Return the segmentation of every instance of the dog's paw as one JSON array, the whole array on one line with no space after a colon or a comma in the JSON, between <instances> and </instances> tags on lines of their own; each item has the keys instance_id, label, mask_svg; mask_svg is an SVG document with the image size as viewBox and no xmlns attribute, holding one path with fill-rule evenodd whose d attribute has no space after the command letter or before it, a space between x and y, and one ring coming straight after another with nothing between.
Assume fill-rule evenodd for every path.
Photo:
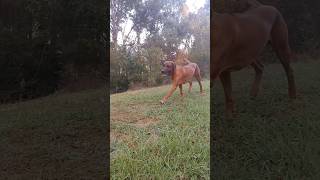
<instances>
[{"instance_id":1,"label":"dog's paw","mask_svg":"<svg viewBox=\"0 0 320 180\"><path fill-rule=\"evenodd\" d=\"M160 104L164 105L162 104L166 103L162 100L160 100Z\"/></svg>"}]
</instances>

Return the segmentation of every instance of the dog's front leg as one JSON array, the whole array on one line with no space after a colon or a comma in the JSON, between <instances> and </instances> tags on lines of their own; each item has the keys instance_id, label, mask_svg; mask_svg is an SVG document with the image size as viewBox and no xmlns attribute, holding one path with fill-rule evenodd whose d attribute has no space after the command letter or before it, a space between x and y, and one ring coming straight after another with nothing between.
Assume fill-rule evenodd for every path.
<instances>
[{"instance_id":1,"label":"dog's front leg","mask_svg":"<svg viewBox=\"0 0 320 180\"><path fill-rule=\"evenodd\" d=\"M170 90L169 91L166 95L167 96L164 96L162 100L159 102L162 104L164 104L167 100L173 93L176 89L177 88L177 84L173 84Z\"/></svg>"}]
</instances>

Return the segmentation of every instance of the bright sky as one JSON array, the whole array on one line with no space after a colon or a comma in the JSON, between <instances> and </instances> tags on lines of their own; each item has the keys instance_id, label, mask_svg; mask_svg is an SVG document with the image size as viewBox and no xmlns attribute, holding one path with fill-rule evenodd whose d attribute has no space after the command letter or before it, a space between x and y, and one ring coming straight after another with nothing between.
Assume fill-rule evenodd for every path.
<instances>
[{"instance_id":1,"label":"bright sky","mask_svg":"<svg viewBox=\"0 0 320 180\"><path fill-rule=\"evenodd\" d=\"M188 7L190 12L195 13L204 5L205 1L206 0L186 0L186 4ZM121 45L123 41L123 37L127 36L129 34L130 30L133 25L133 22L131 20L127 20L126 22L122 24L122 28L124 28L124 34L119 33L118 38L119 45L120 43ZM131 32L129 36L129 40L134 40L136 36L136 34L135 32ZM143 42L147 35L145 31L144 33L141 34L140 39L141 37L141 42Z\"/></svg>"},{"instance_id":2,"label":"bright sky","mask_svg":"<svg viewBox=\"0 0 320 180\"><path fill-rule=\"evenodd\" d=\"M202 7L203 7L203 6L205 2L205 0L187 0L186 3L186 5L190 8L188 9L192 12L195 12Z\"/></svg>"}]
</instances>

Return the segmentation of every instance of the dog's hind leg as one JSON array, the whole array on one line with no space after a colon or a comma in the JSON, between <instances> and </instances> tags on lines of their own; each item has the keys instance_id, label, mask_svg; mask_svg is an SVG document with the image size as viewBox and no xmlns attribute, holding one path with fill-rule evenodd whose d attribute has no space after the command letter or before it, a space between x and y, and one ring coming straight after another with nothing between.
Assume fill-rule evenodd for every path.
<instances>
[{"instance_id":1,"label":"dog's hind leg","mask_svg":"<svg viewBox=\"0 0 320 180\"><path fill-rule=\"evenodd\" d=\"M184 95L183 91L182 84L179 85L180 92L180 96L183 96Z\"/></svg>"},{"instance_id":2,"label":"dog's hind leg","mask_svg":"<svg viewBox=\"0 0 320 180\"><path fill-rule=\"evenodd\" d=\"M203 91L201 80L201 77L200 70L198 66L199 65L196 66L195 77L199 84L200 88L200 92L202 95Z\"/></svg>"},{"instance_id":3,"label":"dog's hind leg","mask_svg":"<svg viewBox=\"0 0 320 180\"><path fill-rule=\"evenodd\" d=\"M192 86L192 81L190 81L189 84L189 94L191 92Z\"/></svg>"},{"instance_id":4,"label":"dog's hind leg","mask_svg":"<svg viewBox=\"0 0 320 180\"><path fill-rule=\"evenodd\" d=\"M218 69L219 65L213 65L215 66L211 65L210 72L210 89L212 90L214 83L214 82L219 76L221 72L221 70L219 67ZM212 62L210 63L212 64Z\"/></svg>"},{"instance_id":5,"label":"dog's hind leg","mask_svg":"<svg viewBox=\"0 0 320 180\"><path fill-rule=\"evenodd\" d=\"M255 77L250 94L252 97L256 97L258 93L260 85L260 84L262 77L264 67L262 63L257 60L255 61L250 65L254 68L255 72Z\"/></svg>"},{"instance_id":6,"label":"dog's hind leg","mask_svg":"<svg viewBox=\"0 0 320 180\"><path fill-rule=\"evenodd\" d=\"M232 96L232 88L231 79L231 75L229 71L224 71L226 72L223 72L219 75L221 82L223 86L225 97L226 114L226 118L232 117L232 116L234 112L234 102Z\"/></svg>"},{"instance_id":7,"label":"dog's hind leg","mask_svg":"<svg viewBox=\"0 0 320 180\"><path fill-rule=\"evenodd\" d=\"M284 21L283 17L279 14L276 21L275 22L271 32L271 42L272 46L279 58L285 70L287 76L288 82L288 89L289 97L291 98L295 98L296 96L296 91L295 82L294 78L293 71L290 65L291 57L291 51L289 46L288 37L288 31L286 23Z\"/></svg>"}]
</instances>

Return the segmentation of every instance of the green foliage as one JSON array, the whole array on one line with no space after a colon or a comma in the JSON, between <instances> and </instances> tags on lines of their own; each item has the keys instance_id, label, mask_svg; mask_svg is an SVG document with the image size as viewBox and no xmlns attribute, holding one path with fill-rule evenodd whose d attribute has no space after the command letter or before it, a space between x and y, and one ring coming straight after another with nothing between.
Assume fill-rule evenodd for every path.
<instances>
[{"instance_id":1,"label":"green foliage","mask_svg":"<svg viewBox=\"0 0 320 180\"><path fill-rule=\"evenodd\" d=\"M147 49L142 53L144 54L143 56L146 61L145 64L146 64L146 68L148 73L146 74L147 78L147 85L152 86L156 85L162 82L162 80L160 72L161 66L159 62L164 58L164 54L162 50L160 48L156 47L152 47Z\"/></svg>"},{"instance_id":2,"label":"green foliage","mask_svg":"<svg viewBox=\"0 0 320 180\"><path fill-rule=\"evenodd\" d=\"M133 54L129 51L123 48L117 50L113 48L110 49L110 78L111 80L110 84L111 88L111 92L119 92L127 90L130 86L133 87L137 84L145 86L152 86L157 85L162 82L162 78L160 74L160 62L163 58L164 54L160 48L154 47L145 49L141 49L139 53L135 53Z\"/></svg>"},{"instance_id":3,"label":"green foliage","mask_svg":"<svg viewBox=\"0 0 320 180\"><path fill-rule=\"evenodd\" d=\"M188 20L192 35L194 37L194 41L191 48L190 53L190 59L194 62L198 64L201 71L202 76L206 76L209 75L210 71L210 47L210 34L210 14L209 5L205 5L202 9L200 9L198 14L191 16L186 20Z\"/></svg>"},{"instance_id":4,"label":"green foliage","mask_svg":"<svg viewBox=\"0 0 320 180\"><path fill-rule=\"evenodd\" d=\"M204 8L200 9L197 14L182 12L185 1L167 0L164 1L152 0L146 1L135 1L130 4L121 4L126 2L113 1L114 4L111 8L111 18L118 12L120 7L127 10L127 12L121 11L121 17L117 15L118 22L111 22L111 27L121 27L120 24L124 22L132 21L133 24L128 35L124 34L124 30L120 28L110 32L112 37L111 50L114 55L110 58L111 66L111 74L112 79L111 88L113 92L118 92L118 89L126 90L137 85L146 86L152 86L161 84L163 79L160 73L160 61L165 59L165 56L174 51L176 51L183 46L189 53L190 61L198 63L204 75L209 73L209 42L210 38L209 35L210 27L209 19L210 15L209 8L209 0ZM121 32L125 35L123 43L119 42L113 38ZM137 37L129 42L132 35ZM141 39L143 34L145 38Z\"/></svg>"},{"instance_id":5,"label":"green foliage","mask_svg":"<svg viewBox=\"0 0 320 180\"><path fill-rule=\"evenodd\" d=\"M113 91L117 92L126 90L128 87L128 79L127 81L125 66L126 68L126 61L127 57L125 56L125 52L120 52L122 51L112 48L110 48L110 82L111 92Z\"/></svg>"},{"instance_id":6,"label":"green foliage","mask_svg":"<svg viewBox=\"0 0 320 180\"><path fill-rule=\"evenodd\" d=\"M1 14L0 19L0 69L4 69L0 74L1 79L0 84L0 100L24 98L31 98L46 95L55 91L59 88L63 86L62 82L69 82L77 74L89 74L93 71L104 71L100 67L106 64L106 43L104 37L106 24L105 3L97 0L92 1L78 0L67 1L59 0L51 1L29 0L10 1L4 0L1 5L0 10ZM75 67L75 74L70 74L66 73L69 66Z\"/></svg>"}]
</instances>

